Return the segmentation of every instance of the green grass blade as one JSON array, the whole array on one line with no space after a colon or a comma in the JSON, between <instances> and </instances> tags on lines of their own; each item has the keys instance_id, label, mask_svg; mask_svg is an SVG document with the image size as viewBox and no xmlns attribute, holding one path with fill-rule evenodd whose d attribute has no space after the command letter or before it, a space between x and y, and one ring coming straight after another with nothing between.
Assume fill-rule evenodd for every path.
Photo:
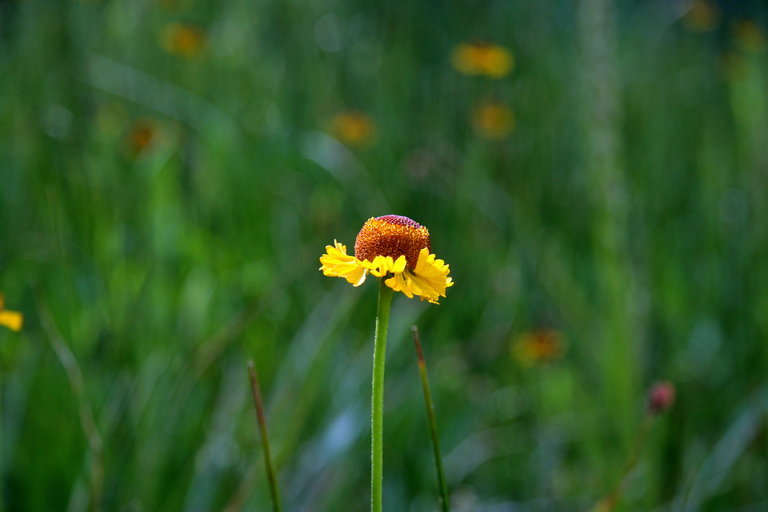
<instances>
[{"instance_id":1,"label":"green grass blade","mask_svg":"<svg viewBox=\"0 0 768 512\"><path fill-rule=\"evenodd\" d=\"M248 361L248 368L253 397L263 449L265 466L273 504L273 510L276 512L281 512L281 504L279 491L275 472L273 467L267 427L263 404L257 372L253 361Z\"/></svg>"},{"instance_id":2,"label":"green grass blade","mask_svg":"<svg viewBox=\"0 0 768 512\"><path fill-rule=\"evenodd\" d=\"M431 394L425 360L423 354L418 328L414 325L412 328L413 337L417 355L419 374L421 380L425 403L426 412L433 446L434 456L439 490L441 498L441 503L443 512L449 512L450 506L444 472L434 409L434 405Z\"/></svg>"}]
</instances>

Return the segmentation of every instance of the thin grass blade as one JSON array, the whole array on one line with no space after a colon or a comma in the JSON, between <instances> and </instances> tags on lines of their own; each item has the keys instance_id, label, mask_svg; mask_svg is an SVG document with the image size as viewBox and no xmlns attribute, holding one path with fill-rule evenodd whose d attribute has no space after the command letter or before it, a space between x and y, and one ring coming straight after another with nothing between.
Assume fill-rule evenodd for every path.
<instances>
[{"instance_id":1,"label":"thin grass blade","mask_svg":"<svg viewBox=\"0 0 768 512\"><path fill-rule=\"evenodd\" d=\"M450 506L445 479L441 453L434 409L434 405L431 394L427 370L420 339L418 328L415 325L411 328L417 355L419 373L422 385L424 395L426 412L432 441L439 490L441 498L441 504L443 512L449 512Z\"/></svg>"},{"instance_id":2,"label":"thin grass blade","mask_svg":"<svg viewBox=\"0 0 768 512\"><path fill-rule=\"evenodd\" d=\"M279 491L276 476L272 462L268 433L265 414L257 372L253 361L248 361L248 368L254 403L257 417L257 421L260 432L263 449L265 466L272 499L274 512L281 512L281 504Z\"/></svg>"}]
</instances>

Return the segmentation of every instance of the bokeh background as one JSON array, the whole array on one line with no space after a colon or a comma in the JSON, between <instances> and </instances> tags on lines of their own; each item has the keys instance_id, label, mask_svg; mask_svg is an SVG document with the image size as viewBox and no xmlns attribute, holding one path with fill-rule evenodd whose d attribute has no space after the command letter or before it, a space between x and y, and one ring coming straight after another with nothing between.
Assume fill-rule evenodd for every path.
<instances>
[{"instance_id":1,"label":"bokeh background","mask_svg":"<svg viewBox=\"0 0 768 512\"><path fill-rule=\"evenodd\" d=\"M320 274L318 257L335 238L350 246L366 218L393 213L409 216L431 229L433 250L450 264L456 284L438 307L397 295L393 307L386 382L385 510L418 512L438 510L434 469L410 329L419 325L429 368L454 511L587 511L620 481L646 417L646 392L655 381L668 380L677 388L675 407L653 420L615 510L694 511L768 511L768 268L768 63L765 3L758 1L514 1L192 0L0 1L0 288L8 308L26 315L21 333L0 327L1 504L4 511L148 511L269 510L270 503L246 371L248 358L259 368L285 508L291 511L360 511L368 509L370 376L376 292L371 282L358 289Z\"/></svg>"}]
</instances>

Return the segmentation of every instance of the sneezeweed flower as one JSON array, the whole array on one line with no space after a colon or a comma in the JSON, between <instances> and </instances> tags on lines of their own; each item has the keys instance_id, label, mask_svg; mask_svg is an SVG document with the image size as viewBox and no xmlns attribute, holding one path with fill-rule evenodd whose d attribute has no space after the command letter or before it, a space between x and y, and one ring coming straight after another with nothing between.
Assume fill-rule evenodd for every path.
<instances>
[{"instance_id":1,"label":"sneezeweed flower","mask_svg":"<svg viewBox=\"0 0 768 512\"><path fill-rule=\"evenodd\" d=\"M565 346L560 332L552 329L542 329L524 333L517 337L512 345L511 350L512 355L524 366L532 366L537 364L550 362L560 358L565 354Z\"/></svg>"},{"instance_id":2,"label":"sneezeweed flower","mask_svg":"<svg viewBox=\"0 0 768 512\"><path fill-rule=\"evenodd\" d=\"M346 246L336 241L333 246L326 246L326 254L320 257L321 269L326 276L345 278L352 286L360 286L366 279L368 275L385 279L386 286L411 298L415 296L436 304L440 297L445 297L446 289L454 284L449 274L449 265L431 253L430 236L427 228L406 217L397 215L388 215L368 220L357 235L354 248L354 255L347 255Z\"/></svg>"},{"instance_id":3,"label":"sneezeweed flower","mask_svg":"<svg viewBox=\"0 0 768 512\"><path fill-rule=\"evenodd\" d=\"M203 51L207 44L205 33L199 27L189 24L175 23L171 23L164 28L161 39L164 49L169 53L175 56L190 59L199 56Z\"/></svg>"},{"instance_id":4,"label":"sneezeweed flower","mask_svg":"<svg viewBox=\"0 0 768 512\"><path fill-rule=\"evenodd\" d=\"M674 405L675 397L675 388L670 382L665 381L655 383L648 394L647 403L647 411L652 416L658 415L668 410Z\"/></svg>"},{"instance_id":5,"label":"sneezeweed flower","mask_svg":"<svg viewBox=\"0 0 768 512\"><path fill-rule=\"evenodd\" d=\"M342 111L334 117L331 123L331 132L339 141L347 145L361 147L369 144L373 141L376 131L376 126L372 119L364 113L356 110Z\"/></svg>"},{"instance_id":6,"label":"sneezeweed flower","mask_svg":"<svg viewBox=\"0 0 768 512\"><path fill-rule=\"evenodd\" d=\"M764 33L760 26L754 20L744 19L733 24L732 29L732 35L738 47L745 52L754 53L759 53L765 50L766 46L766 38Z\"/></svg>"},{"instance_id":7,"label":"sneezeweed flower","mask_svg":"<svg viewBox=\"0 0 768 512\"><path fill-rule=\"evenodd\" d=\"M472 113L472 123L476 131L481 135L490 139L502 139L511 133L515 126L515 120L514 115L511 109L502 103L494 101L484 101L474 106Z\"/></svg>"},{"instance_id":8,"label":"sneezeweed flower","mask_svg":"<svg viewBox=\"0 0 768 512\"><path fill-rule=\"evenodd\" d=\"M127 152L133 157L140 155L143 151L151 146L156 141L158 134L157 126L152 122L145 120L139 120L134 123L129 132L126 139Z\"/></svg>"},{"instance_id":9,"label":"sneezeweed flower","mask_svg":"<svg viewBox=\"0 0 768 512\"><path fill-rule=\"evenodd\" d=\"M401 292L410 298L417 296L432 303L445 296L446 289L454 284L449 275L449 266L432 254L430 237L428 229L407 217L396 215L386 215L366 221L356 238L353 255L347 254L346 246L334 240L334 246L326 245L326 253L320 257L321 271L327 276L344 278L354 286L360 286L369 275L379 278L379 290L374 341L371 424L371 512L382 512L383 482L383 412L385 353L390 310L393 291Z\"/></svg>"},{"instance_id":10,"label":"sneezeweed flower","mask_svg":"<svg viewBox=\"0 0 768 512\"><path fill-rule=\"evenodd\" d=\"M700 33L714 30L718 26L721 16L720 10L716 4L710 0L693 0L690 4L689 10L685 14L682 19L684 27L689 31Z\"/></svg>"},{"instance_id":11,"label":"sneezeweed flower","mask_svg":"<svg viewBox=\"0 0 768 512\"><path fill-rule=\"evenodd\" d=\"M4 307L4 296L0 293L0 325L5 326L14 331L20 331L23 324L23 316L21 312L6 310Z\"/></svg>"},{"instance_id":12,"label":"sneezeweed flower","mask_svg":"<svg viewBox=\"0 0 768 512\"><path fill-rule=\"evenodd\" d=\"M453 50L451 58L453 66L458 72L468 75L480 75L498 79L503 77L510 73L514 65L514 58L511 52L506 48L496 44L485 42L462 43Z\"/></svg>"}]
</instances>

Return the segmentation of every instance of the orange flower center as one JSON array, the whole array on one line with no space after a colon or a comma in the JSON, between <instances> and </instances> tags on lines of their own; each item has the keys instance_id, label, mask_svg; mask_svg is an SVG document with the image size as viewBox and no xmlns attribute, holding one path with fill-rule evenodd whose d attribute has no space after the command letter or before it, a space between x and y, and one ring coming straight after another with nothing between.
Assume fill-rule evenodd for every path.
<instances>
[{"instance_id":1,"label":"orange flower center","mask_svg":"<svg viewBox=\"0 0 768 512\"><path fill-rule=\"evenodd\" d=\"M355 243L355 257L360 260L372 261L377 256L389 256L396 260L400 255L405 255L408 267L412 269L416 266L420 250L426 247L431 253L430 238L428 229L407 217L396 215L387 215L368 220L357 235Z\"/></svg>"}]
</instances>

